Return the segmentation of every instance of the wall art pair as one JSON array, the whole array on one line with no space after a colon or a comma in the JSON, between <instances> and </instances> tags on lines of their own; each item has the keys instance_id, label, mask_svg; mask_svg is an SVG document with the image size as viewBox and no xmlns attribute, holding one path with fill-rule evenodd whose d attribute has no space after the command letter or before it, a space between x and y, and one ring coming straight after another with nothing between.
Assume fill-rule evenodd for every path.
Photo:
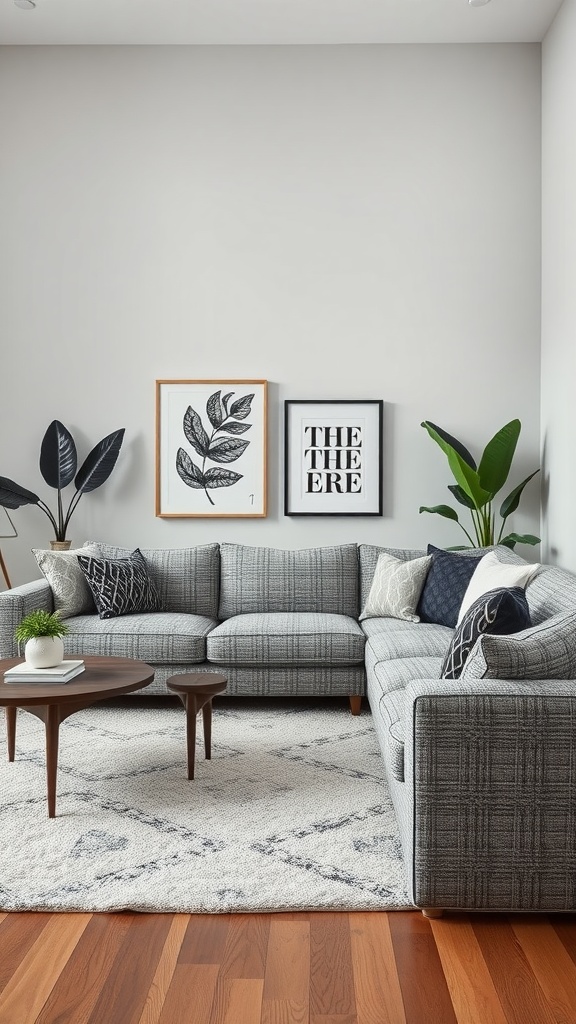
<instances>
[{"instance_id":1,"label":"wall art pair","mask_svg":"<svg viewBox=\"0 0 576 1024\"><path fill-rule=\"evenodd\" d=\"M156 516L165 517L265 517L267 513L267 380L160 380L156 382ZM382 401L289 400L284 403L284 514L288 516L334 515L382 516Z\"/></svg>"}]
</instances>

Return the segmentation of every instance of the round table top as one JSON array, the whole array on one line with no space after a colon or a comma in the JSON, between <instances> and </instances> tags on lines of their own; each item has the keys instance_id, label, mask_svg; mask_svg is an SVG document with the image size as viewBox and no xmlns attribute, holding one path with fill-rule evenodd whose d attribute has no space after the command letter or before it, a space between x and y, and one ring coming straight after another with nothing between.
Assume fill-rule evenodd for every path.
<instances>
[{"instance_id":1,"label":"round table top","mask_svg":"<svg viewBox=\"0 0 576 1024\"><path fill-rule=\"evenodd\" d=\"M215 695L225 690L227 686L227 678L222 674L211 672L203 672L201 673L187 673L175 675L166 680L166 685L169 690L179 693L195 692L199 694Z\"/></svg>"},{"instance_id":2,"label":"round table top","mask_svg":"<svg viewBox=\"0 0 576 1024\"><path fill-rule=\"evenodd\" d=\"M79 702L86 698L103 699L129 693L147 685L154 680L154 668L143 661L120 657L83 656L85 671L67 683L5 683L3 678L0 682L0 707L5 706L47 705ZM0 675L21 662L23 658L0 659Z\"/></svg>"}]
</instances>

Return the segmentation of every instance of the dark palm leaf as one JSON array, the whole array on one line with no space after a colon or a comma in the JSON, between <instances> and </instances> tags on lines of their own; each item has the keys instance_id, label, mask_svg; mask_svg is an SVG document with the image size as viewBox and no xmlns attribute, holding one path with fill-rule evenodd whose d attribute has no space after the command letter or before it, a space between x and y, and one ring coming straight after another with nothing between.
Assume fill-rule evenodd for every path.
<instances>
[{"instance_id":1,"label":"dark palm leaf","mask_svg":"<svg viewBox=\"0 0 576 1024\"><path fill-rule=\"evenodd\" d=\"M9 478L0 477L0 506L7 508L13 509L30 504L37 504L40 500L39 496L29 490L22 487Z\"/></svg>"},{"instance_id":2,"label":"dark palm leaf","mask_svg":"<svg viewBox=\"0 0 576 1024\"><path fill-rule=\"evenodd\" d=\"M196 489L204 489L204 477L201 470L192 460L184 449L179 448L177 454L176 463L176 467L178 474L184 483L191 488Z\"/></svg>"},{"instance_id":3,"label":"dark palm leaf","mask_svg":"<svg viewBox=\"0 0 576 1024\"><path fill-rule=\"evenodd\" d=\"M426 421L420 425L427 427L427 423L437 433L442 440L453 448L460 456L465 463L472 469L476 470L476 463L473 457L466 447L456 438L435 424L430 421Z\"/></svg>"},{"instance_id":4,"label":"dark palm leaf","mask_svg":"<svg viewBox=\"0 0 576 1024\"><path fill-rule=\"evenodd\" d=\"M75 477L75 486L78 492L83 493L91 492L101 486L109 477L116 463L124 437L125 428L122 428L108 435L95 446L86 458Z\"/></svg>"},{"instance_id":5,"label":"dark palm leaf","mask_svg":"<svg viewBox=\"0 0 576 1024\"><path fill-rule=\"evenodd\" d=\"M77 467L77 455L75 443L71 434L65 426L58 420L54 420L49 426L45 434L41 445L40 460L40 470L45 481L50 487L61 490L73 481Z\"/></svg>"},{"instance_id":6,"label":"dark palm leaf","mask_svg":"<svg viewBox=\"0 0 576 1024\"><path fill-rule=\"evenodd\" d=\"M188 441L197 453L204 458L206 457L209 445L209 439L199 415L190 405L185 413L183 421L183 427L184 433Z\"/></svg>"},{"instance_id":7,"label":"dark palm leaf","mask_svg":"<svg viewBox=\"0 0 576 1024\"><path fill-rule=\"evenodd\" d=\"M475 507L474 503L458 484L448 485L448 488L460 504L461 504L470 509L474 509Z\"/></svg>"}]
</instances>

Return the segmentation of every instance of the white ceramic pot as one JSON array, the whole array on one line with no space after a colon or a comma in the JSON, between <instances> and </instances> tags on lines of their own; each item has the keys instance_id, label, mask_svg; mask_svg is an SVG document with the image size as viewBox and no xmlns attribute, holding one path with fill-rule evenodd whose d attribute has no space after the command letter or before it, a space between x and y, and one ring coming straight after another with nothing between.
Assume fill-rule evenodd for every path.
<instances>
[{"instance_id":1,"label":"white ceramic pot","mask_svg":"<svg viewBox=\"0 0 576 1024\"><path fill-rule=\"evenodd\" d=\"M33 669L47 668L54 667L64 660L64 644L61 637L36 637L27 641L25 647L25 661Z\"/></svg>"}]
</instances>

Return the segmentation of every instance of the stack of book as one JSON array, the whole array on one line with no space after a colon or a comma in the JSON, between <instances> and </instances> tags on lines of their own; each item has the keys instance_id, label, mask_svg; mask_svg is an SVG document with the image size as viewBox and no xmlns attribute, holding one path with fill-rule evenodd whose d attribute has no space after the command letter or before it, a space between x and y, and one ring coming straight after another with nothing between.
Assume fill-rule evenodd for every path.
<instances>
[{"instance_id":1,"label":"stack of book","mask_svg":"<svg viewBox=\"0 0 576 1024\"><path fill-rule=\"evenodd\" d=\"M8 684L23 683L67 683L85 670L84 660L65 660L53 667L36 669L24 662L15 666L4 673L4 682Z\"/></svg>"}]
</instances>

